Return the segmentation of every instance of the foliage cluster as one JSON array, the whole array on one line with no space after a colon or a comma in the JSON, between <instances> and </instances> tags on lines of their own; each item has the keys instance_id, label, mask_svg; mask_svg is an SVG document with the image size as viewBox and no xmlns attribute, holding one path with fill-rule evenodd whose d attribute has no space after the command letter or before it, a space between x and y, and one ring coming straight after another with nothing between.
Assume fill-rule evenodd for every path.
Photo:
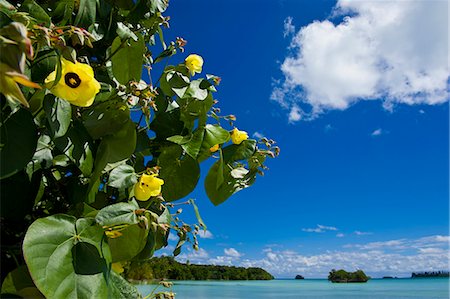
<instances>
[{"instance_id":1,"label":"foliage cluster","mask_svg":"<svg viewBox=\"0 0 450 299\"><path fill-rule=\"evenodd\" d=\"M196 74L202 71L203 61L199 55L189 55L183 63L169 65L170 57L185 50L186 42L182 37L166 43L162 30L169 27L169 18L163 15L168 6L168 0L50 0L42 1L26 0L14 5L4 0L0 0L0 46L1 138L0 155L2 251L2 293L19 296L58 298L139 298L138 291L113 270L112 264L149 259L155 251L167 246L169 231L173 230L179 239L174 251L176 256L187 241L198 250L197 235L200 229L207 229L193 200L173 202L187 197L199 183L201 163L209 159L215 161L206 176L204 185L207 196L214 205L221 204L233 194L253 184L258 174L263 174L265 159L279 154L271 139L253 140L246 133L235 128L233 115L221 115L214 96L220 78L213 75L195 79ZM179 205L184 203L192 206L199 224L191 225L181 221ZM154 74L154 69L163 69L161 73ZM153 66L165 63L161 68Z\"/></svg>"},{"instance_id":2,"label":"foliage cluster","mask_svg":"<svg viewBox=\"0 0 450 299\"><path fill-rule=\"evenodd\" d=\"M414 272L411 274L411 278L418 278L435 277L450 277L450 272L448 271L426 271L424 272Z\"/></svg>"},{"instance_id":3,"label":"foliage cluster","mask_svg":"<svg viewBox=\"0 0 450 299\"><path fill-rule=\"evenodd\" d=\"M342 269L338 270L332 269L330 273L329 272L328 280L332 282L340 283L357 282L366 282L370 279L369 278L362 270L358 270L354 272L348 272Z\"/></svg>"},{"instance_id":4,"label":"foliage cluster","mask_svg":"<svg viewBox=\"0 0 450 299\"><path fill-rule=\"evenodd\" d=\"M173 257L155 257L147 261L133 262L125 272L126 279L137 280L166 279L173 280L270 280L274 278L270 273L260 268L249 268L230 266L206 265L202 265L186 263L182 263L175 261Z\"/></svg>"}]
</instances>

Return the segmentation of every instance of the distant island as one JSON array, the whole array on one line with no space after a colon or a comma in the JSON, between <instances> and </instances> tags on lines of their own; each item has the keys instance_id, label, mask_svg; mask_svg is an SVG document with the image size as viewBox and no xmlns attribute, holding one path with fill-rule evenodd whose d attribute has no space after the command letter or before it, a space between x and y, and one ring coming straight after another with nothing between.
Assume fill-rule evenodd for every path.
<instances>
[{"instance_id":1,"label":"distant island","mask_svg":"<svg viewBox=\"0 0 450 299\"><path fill-rule=\"evenodd\" d=\"M449 271L431 271L429 272L414 272L411 274L411 278L421 278L438 277L450 277L450 275Z\"/></svg>"},{"instance_id":2,"label":"distant island","mask_svg":"<svg viewBox=\"0 0 450 299\"><path fill-rule=\"evenodd\" d=\"M127 279L133 281L139 281L160 279L177 280L271 280L275 278L272 275L263 269L254 267L247 268L231 266L201 265L177 262L173 257L156 257L147 261L137 262L133 262L124 273Z\"/></svg>"},{"instance_id":3,"label":"distant island","mask_svg":"<svg viewBox=\"0 0 450 299\"><path fill-rule=\"evenodd\" d=\"M328 280L334 283L361 283L366 282L370 279L362 270L358 270L354 272L348 272L342 269L338 270L332 269L330 273L329 272Z\"/></svg>"},{"instance_id":4,"label":"distant island","mask_svg":"<svg viewBox=\"0 0 450 299\"><path fill-rule=\"evenodd\" d=\"M301 280L305 278L301 275L297 275L296 274L295 279Z\"/></svg>"}]
</instances>

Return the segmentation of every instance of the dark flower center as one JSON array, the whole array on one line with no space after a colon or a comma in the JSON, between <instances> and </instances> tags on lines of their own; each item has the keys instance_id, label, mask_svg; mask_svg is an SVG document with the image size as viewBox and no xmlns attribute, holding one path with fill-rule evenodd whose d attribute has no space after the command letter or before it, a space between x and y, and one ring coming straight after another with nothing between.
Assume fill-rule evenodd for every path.
<instances>
[{"instance_id":1,"label":"dark flower center","mask_svg":"<svg viewBox=\"0 0 450 299\"><path fill-rule=\"evenodd\" d=\"M66 74L65 74L64 78L66 85L72 88L76 88L77 87L81 84L81 80L79 76L76 73L70 72Z\"/></svg>"}]
</instances>

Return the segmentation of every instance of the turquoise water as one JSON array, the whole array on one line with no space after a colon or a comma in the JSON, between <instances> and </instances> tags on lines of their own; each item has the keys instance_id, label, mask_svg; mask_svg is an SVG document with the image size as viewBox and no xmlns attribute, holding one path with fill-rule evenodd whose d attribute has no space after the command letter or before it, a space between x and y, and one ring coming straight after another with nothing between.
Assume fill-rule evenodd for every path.
<instances>
[{"instance_id":1,"label":"turquoise water","mask_svg":"<svg viewBox=\"0 0 450 299\"><path fill-rule=\"evenodd\" d=\"M422 279L373 279L366 283L358 284L334 284L327 281L319 279L315 280L283 280L261 281L176 281L172 289L176 294L176 299L211 299L218 298L229 299L302 298L327 299L335 298L364 299L389 299L393 298L412 299L449 299L449 279L443 278L424 278ZM150 285L139 285L139 290L145 295L149 293L153 290L154 286ZM161 286L160 291L164 290Z\"/></svg>"}]
</instances>

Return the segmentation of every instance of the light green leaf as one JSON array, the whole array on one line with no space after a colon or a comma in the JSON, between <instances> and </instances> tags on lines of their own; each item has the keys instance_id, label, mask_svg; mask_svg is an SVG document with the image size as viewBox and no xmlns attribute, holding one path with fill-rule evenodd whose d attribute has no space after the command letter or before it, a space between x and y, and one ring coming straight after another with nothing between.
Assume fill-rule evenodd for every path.
<instances>
[{"instance_id":1,"label":"light green leaf","mask_svg":"<svg viewBox=\"0 0 450 299\"><path fill-rule=\"evenodd\" d=\"M110 297L108 298L121 299L138 299L142 298L142 297L136 287L117 274L113 271L111 271L111 277L110 275L111 283L109 284L110 290Z\"/></svg>"},{"instance_id":2,"label":"light green leaf","mask_svg":"<svg viewBox=\"0 0 450 299\"><path fill-rule=\"evenodd\" d=\"M112 262L126 261L130 260L140 253L146 244L148 232L148 229L137 224L132 225L128 225L125 229L119 230L122 235L116 238L108 239L108 243L110 247L112 256Z\"/></svg>"},{"instance_id":3,"label":"light green leaf","mask_svg":"<svg viewBox=\"0 0 450 299\"><path fill-rule=\"evenodd\" d=\"M45 27L49 27L51 23L51 20L49 16L43 8L33 0L25 0L21 5L19 9L19 11L25 12L29 13L31 17L35 18L37 21L37 23L44 23Z\"/></svg>"},{"instance_id":4,"label":"light green leaf","mask_svg":"<svg viewBox=\"0 0 450 299\"><path fill-rule=\"evenodd\" d=\"M133 32L124 24L121 22L117 22L117 28L116 32L119 37L123 40L125 40L129 38L132 38L135 42L138 41L138 36Z\"/></svg>"},{"instance_id":5,"label":"light green leaf","mask_svg":"<svg viewBox=\"0 0 450 299\"><path fill-rule=\"evenodd\" d=\"M57 214L45 218L41 218L32 223L25 236L23 244L24 257L33 280L40 291L48 298L106 298L108 294L108 288L105 278L109 273L107 266L110 262L111 258L108 246L103 240L103 229L94 223L93 219L77 219L71 215Z\"/></svg>"},{"instance_id":6,"label":"light green leaf","mask_svg":"<svg viewBox=\"0 0 450 299\"><path fill-rule=\"evenodd\" d=\"M116 37L113 42L111 48L111 53L116 53L111 57L112 66L112 70L116 79L122 84L126 84L132 80L138 82L141 78L143 60L143 56L146 50L145 45L144 38L140 35L138 35L138 41L129 40L122 44L120 37Z\"/></svg>"},{"instance_id":7,"label":"light green leaf","mask_svg":"<svg viewBox=\"0 0 450 299\"><path fill-rule=\"evenodd\" d=\"M137 176L135 172L133 167L127 164L123 164L113 169L110 173L108 183L109 186L116 188L120 190L124 190L134 185L137 181Z\"/></svg>"},{"instance_id":8,"label":"light green leaf","mask_svg":"<svg viewBox=\"0 0 450 299\"><path fill-rule=\"evenodd\" d=\"M195 205L195 200L191 199L190 198L189 203L193 206L196 217L199 224L205 231L207 228L207 227L204 222L201 216L200 215L199 210L196 204Z\"/></svg>"},{"instance_id":9,"label":"light green leaf","mask_svg":"<svg viewBox=\"0 0 450 299\"><path fill-rule=\"evenodd\" d=\"M136 224L139 222L135 212L136 210L141 209L135 200L130 200L132 201L118 203L107 206L99 211L95 219L99 225L104 226L112 227L117 225L130 224Z\"/></svg>"}]
</instances>

